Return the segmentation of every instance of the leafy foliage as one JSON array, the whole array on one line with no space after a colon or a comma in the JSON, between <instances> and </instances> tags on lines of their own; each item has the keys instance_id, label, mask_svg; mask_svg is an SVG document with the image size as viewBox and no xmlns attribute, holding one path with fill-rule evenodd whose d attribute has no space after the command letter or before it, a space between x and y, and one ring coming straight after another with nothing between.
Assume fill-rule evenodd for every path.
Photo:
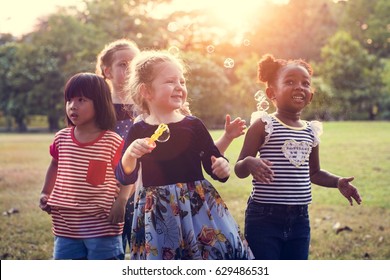
<instances>
[{"instance_id":1,"label":"leafy foliage","mask_svg":"<svg viewBox=\"0 0 390 280\"><path fill-rule=\"evenodd\" d=\"M0 111L7 121L7 129L12 130L14 121L19 131L25 131L30 114L42 114L47 116L49 130L55 131L62 126L63 110L62 90L67 79L76 72L95 71L96 54L110 41L125 37L136 41L140 49L171 49L182 53L192 70L189 77L188 85L193 113L202 118L211 127L222 127L224 114L228 113L248 119L256 107L253 95L261 87L257 80L257 62L262 55L270 53L277 57L288 59L302 58L314 65L315 75L312 82L317 91L313 103L305 112L305 117L325 119L390 119L388 64L387 60L389 56L388 21L390 2L385 0L332 1L328 0L291 0L286 4L276 4L271 1L259 1L257 10L253 11L252 25L240 35L218 24L215 19L205 11L173 11L164 15L159 14L161 7L171 4L170 0L149 1L145 0L85 0L83 7L73 7L61 8L46 17L41 18L34 31L18 39L9 34L0 34ZM231 59L235 64L231 67L224 67L225 59Z\"/></svg>"}]
</instances>

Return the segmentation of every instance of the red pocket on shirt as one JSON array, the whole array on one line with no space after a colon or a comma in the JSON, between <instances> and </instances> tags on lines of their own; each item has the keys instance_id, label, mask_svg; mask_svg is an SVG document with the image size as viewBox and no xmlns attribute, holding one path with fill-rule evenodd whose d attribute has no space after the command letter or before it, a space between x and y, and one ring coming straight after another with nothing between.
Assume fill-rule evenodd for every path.
<instances>
[{"instance_id":1,"label":"red pocket on shirt","mask_svg":"<svg viewBox=\"0 0 390 280\"><path fill-rule=\"evenodd\" d=\"M106 172L107 166L107 162L103 161L95 160L90 160L86 179L87 182L93 185L99 185L104 183L105 181Z\"/></svg>"}]
</instances>

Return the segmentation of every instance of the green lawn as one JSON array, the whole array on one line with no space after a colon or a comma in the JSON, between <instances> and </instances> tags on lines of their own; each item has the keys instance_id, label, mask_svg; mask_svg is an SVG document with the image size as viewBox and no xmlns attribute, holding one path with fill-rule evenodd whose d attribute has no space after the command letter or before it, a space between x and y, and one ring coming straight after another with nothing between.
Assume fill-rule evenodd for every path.
<instances>
[{"instance_id":1,"label":"green lawn","mask_svg":"<svg viewBox=\"0 0 390 280\"><path fill-rule=\"evenodd\" d=\"M390 259L390 129L390 122L326 122L324 126L324 133L321 138L320 149L322 168L342 176L355 176L354 183L358 188L363 198L363 205L351 207L337 190L313 186L313 202L310 209L312 232L312 240L309 259ZM14 134L2 133L0 137L0 208L2 212L0 227L0 259L51 259L53 244L50 216L40 210L38 206L38 198L50 159L48 147L53 139L53 134ZM219 191L243 231L245 205L251 190L251 178L239 179L233 174L233 167L241 148L243 137L240 137L229 148L225 155L230 159L232 174L227 183L212 182ZM223 131L212 131L213 138L217 138ZM16 213L8 214L12 208L16 209Z\"/></svg>"}]
</instances>

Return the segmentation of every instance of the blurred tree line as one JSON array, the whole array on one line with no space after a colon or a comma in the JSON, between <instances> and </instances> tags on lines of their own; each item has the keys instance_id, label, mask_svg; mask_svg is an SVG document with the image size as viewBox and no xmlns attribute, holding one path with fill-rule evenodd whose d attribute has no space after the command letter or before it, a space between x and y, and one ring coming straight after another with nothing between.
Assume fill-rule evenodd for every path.
<instances>
[{"instance_id":1,"label":"blurred tree line","mask_svg":"<svg viewBox=\"0 0 390 280\"><path fill-rule=\"evenodd\" d=\"M390 120L390 2L386 0L358 0L342 1L320 0L291 0L286 4L276 4L271 1L260 1L249 28L240 35L216 25L211 20L212 16L203 11L175 11L164 16L157 16L162 4L169 5L170 0L84 0L84 7L72 7L60 8L54 13L40 19L33 32L16 39L10 34L0 34L0 116L6 120L6 130L12 130L14 125L18 131L26 131L29 117L35 115L46 115L49 131L55 131L64 126L63 86L68 78L76 72L86 71L94 72L96 56L108 42L121 38L133 39L141 49L167 49L180 53L189 66L188 81L189 99L192 112L205 121L209 128L223 127L223 116L227 113L247 119L256 108L254 93L263 87L257 82L257 63L263 54L270 53L279 58L291 59L302 58L311 63L314 69L313 84L316 92L313 104L305 110L306 119L335 120Z\"/></svg>"}]
</instances>

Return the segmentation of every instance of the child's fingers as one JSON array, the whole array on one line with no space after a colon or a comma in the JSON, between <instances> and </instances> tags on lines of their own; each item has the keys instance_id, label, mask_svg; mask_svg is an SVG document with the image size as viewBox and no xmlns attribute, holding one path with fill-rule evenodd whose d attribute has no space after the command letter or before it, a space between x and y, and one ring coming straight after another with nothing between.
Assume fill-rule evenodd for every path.
<instances>
[{"instance_id":1,"label":"child's fingers","mask_svg":"<svg viewBox=\"0 0 390 280\"><path fill-rule=\"evenodd\" d=\"M225 125L227 125L231 123L231 117L228 113L225 118Z\"/></svg>"},{"instance_id":2,"label":"child's fingers","mask_svg":"<svg viewBox=\"0 0 390 280\"><path fill-rule=\"evenodd\" d=\"M361 198L357 190L355 188L351 196L356 202L356 203L360 205L362 200L361 199Z\"/></svg>"}]
</instances>

